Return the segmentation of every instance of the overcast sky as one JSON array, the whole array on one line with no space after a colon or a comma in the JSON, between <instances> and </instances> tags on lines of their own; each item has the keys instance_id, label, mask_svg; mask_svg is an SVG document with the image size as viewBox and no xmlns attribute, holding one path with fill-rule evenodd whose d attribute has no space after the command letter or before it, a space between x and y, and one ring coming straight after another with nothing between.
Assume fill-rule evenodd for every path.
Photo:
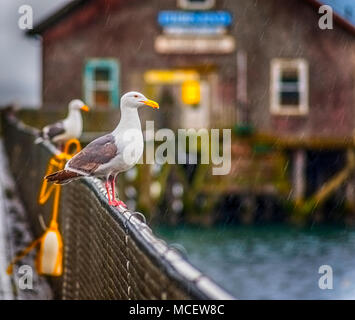
<instances>
[{"instance_id":1,"label":"overcast sky","mask_svg":"<svg viewBox=\"0 0 355 320\"><path fill-rule=\"evenodd\" d=\"M20 6L26 4L30 5L33 9L34 23L39 21L58 8L66 4L70 0L1 0L0 7L0 106L14 102L28 106L37 106L41 104L41 51L40 42L24 36L24 31L18 27L18 21L21 15L18 12Z\"/></svg>"}]
</instances>

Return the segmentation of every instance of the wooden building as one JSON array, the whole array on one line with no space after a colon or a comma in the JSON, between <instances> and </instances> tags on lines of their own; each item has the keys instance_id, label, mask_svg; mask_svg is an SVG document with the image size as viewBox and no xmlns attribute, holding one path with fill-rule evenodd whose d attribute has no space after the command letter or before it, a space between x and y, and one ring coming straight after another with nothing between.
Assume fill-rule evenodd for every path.
<instances>
[{"instance_id":1,"label":"wooden building","mask_svg":"<svg viewBox=\"0 0 355 320\"><path fill-rule=\"evenodd\" d=\"M43 109L63 108L71 98L80 97L97 110L109 110L119 107L119 96L130 90L138 90L159 101L162 107L157 119L161 125L175 128L214 128L251 127L262 141L279 147L290 155L294 199L301 199L314 193L324 182L347 165L346 150L354 143L352 138L355 125L355 26L335 12L333 29L323 29L319 27L321 0L237 0L233 1L208 0L75 0L37 25L28 34L41 37L43 49ZM309 183L305 182L308 174Z\"/></svg>"},{"instance_id":2,"label":"wooden building","mask_svg":"<svg viewBox=\"0 0 355 320\"><path fill-rule=\"evenodd\" d=\"M43 56L43 107L62 107L70 98L81 96L89 103L99 108L118 107L120 93L136 88L144 91L151 87L181 87L181 82L191 78L201 80L202 98L198 109L207 109L203 124L229 126L246 119L238 119L238 109L247 104L250 121L260 130L277 134L331 136L343 137L352 133L355 119L353 115L354 95L353 89L354 75L354 43L355 27L338 16L333 30L321 30L318 25L320 16L317 11L316 1L292 0L285 2L281 0L259 1L238 0L226 3L222 1L134 0L130 1L116 0L76 0L36 26L29 34L42 36ZM158 22L159 13L166 10L178 12L180 1L189 9L188 2L193 8L196 3L212 3L208 10L229 12L233 18L222 35L209 34L191 35L192 31L186 35L170 34ZM186 75L176 75L176 79L169 78L169 74L151 74L153 70L184 71ZM180 94L175 94L172 88L173 102L181 106ZM170 48L168 38L178 43ZM195 110L196 118L201 117L194 106L189 108ZM205 46L221 46L219 50ZM224 48L224 41L233 40Z\"/></svg>"}]
</instances>

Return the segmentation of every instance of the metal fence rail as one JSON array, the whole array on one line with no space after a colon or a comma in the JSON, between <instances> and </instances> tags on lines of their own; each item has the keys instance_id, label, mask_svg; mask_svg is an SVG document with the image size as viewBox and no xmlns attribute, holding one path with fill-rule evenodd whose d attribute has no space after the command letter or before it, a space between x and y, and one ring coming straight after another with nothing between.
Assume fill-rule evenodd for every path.
<instances>
[{"instance_id":1,"label":"metal fence rail","mask_svg":"<svg viewBox=\"0 0 355 320\"><path fill-rule=\"evenodd\" d=\"M102 182L94 178L86 178L63 187L60 205L59 223L64 243L64 274L59 278L54 278L52 282L56 296L60 299L228 299L233 298L207 277L188 263L174 248L170 248L165 242L155 237L150 228L135 213L128 211L123 212L109 206L106 197ZM25 126L13 116L2 116L4 141L12 171L28 213L31 225L36 235L43 233L37 216L42 215L45 221L49 221L51 210L51 203L39 206L37 202L39 190L48 161L55 150L51 144L33 145L35 129Z\"/></svg>"}]
</instances>

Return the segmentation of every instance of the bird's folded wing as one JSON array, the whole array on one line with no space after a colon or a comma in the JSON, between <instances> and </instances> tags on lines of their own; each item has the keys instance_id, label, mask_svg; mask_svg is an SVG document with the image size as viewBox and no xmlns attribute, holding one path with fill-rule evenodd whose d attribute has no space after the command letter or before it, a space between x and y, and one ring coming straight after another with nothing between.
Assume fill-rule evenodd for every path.
<instances>
[{"instance_id":1,"label":"bird's folded wing","mask_svg":"<svg viewBox=\"0 0 355 320\"><path fill-rule=\"evenodd\" d=\"M94 174L98 167L101 165L109 163L117 154L117 147L115 143L115 139L112 134L108 134L93 141L89 144L80 152L71 159L67 164L66 169L71 170L88 175Z\"/></svg>"},{"instance_id":2,"label":"bird's folded wing","mask_svg":"<svg viewBox=\"0 0 355 320\"><path fill-rule=\"evenodd\" d=\"M65 133L65 128L63 122L58 122L47 126L43 129L44 137L44 138L51 139L61 134Z\"/></svg>"}]
</instances>

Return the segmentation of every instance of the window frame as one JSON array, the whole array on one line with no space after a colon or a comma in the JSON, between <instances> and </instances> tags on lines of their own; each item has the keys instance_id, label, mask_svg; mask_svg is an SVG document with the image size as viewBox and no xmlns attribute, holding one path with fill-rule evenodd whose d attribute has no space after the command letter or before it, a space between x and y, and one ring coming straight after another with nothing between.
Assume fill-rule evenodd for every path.
<instances>
[{"instance_id":1,"label":"window frame","mask_svg":"<svg viewBox=\"0 0 355 320\"><path fill-rule=\"evenodd\" d=\"M271 62L271 66L270 93L270 110L272 114L279 115L304 115L308 114L309 110L309 69L308 62L304 59L273 59ZM282 72L283 69L296 69L298 73L298 82L299 102L298 107L295 105L282 105L280 101L281 85L280 87Z\"/></svg>"},{"instance_id":2,"label":"window frame","mask_svg":"<svg viewBox=\"0 0 355 320\"><path fill-rule=\"evenodd\" d=\"M119 108L119 102L120 82L119 83L120 76L120 65L117 59L111 58L90 58L85 61L83 85L84 89L84 98L86 103L91 106L96 106L93 93L96 89L102 89L110 93L110 101L109 108ZM109 81L101 81L101 83L97 83L100 81L95 81L94 77L95 75L95 70L98 68L109 68ZM107 88L107 84L110 88ZM97 88L97 84L99 85ZM109 82L109 84L106 83Z\"/></svg>"}]
</instances>

